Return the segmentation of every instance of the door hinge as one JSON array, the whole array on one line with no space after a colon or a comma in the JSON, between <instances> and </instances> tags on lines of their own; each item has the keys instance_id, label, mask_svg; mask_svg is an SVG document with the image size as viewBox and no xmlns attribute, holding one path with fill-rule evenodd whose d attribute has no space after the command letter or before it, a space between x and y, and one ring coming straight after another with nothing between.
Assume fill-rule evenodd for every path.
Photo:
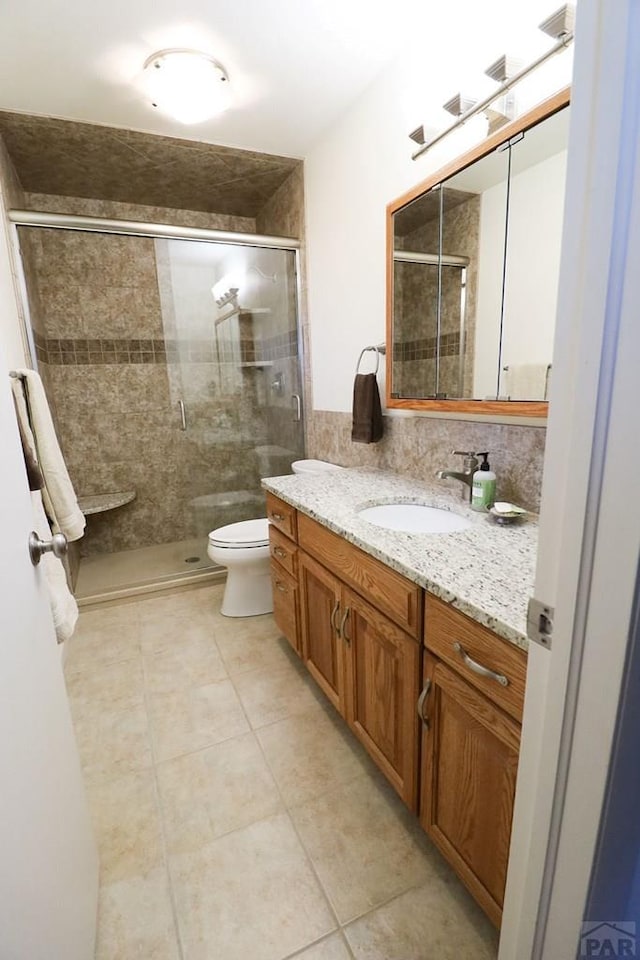
<instances>
[{"instance_id":1,"label":"door hinge","mask_svg":"<svg viewBox=\"0 0 640 960\"><path fill-rule=\"evenodd\" d=\"M555 609L539 600L534 597L531 597L528 604L527 621L527 635L529 639L539 644L547 649L551 650Z\"/></svg>"}]
</instances>

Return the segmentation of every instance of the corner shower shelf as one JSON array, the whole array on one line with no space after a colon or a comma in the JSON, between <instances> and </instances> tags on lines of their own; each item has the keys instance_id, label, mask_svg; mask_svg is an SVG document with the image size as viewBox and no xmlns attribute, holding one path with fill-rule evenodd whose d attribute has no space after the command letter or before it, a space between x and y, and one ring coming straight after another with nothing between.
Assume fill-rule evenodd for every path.
<instances>
[{"instance_id":1,"label":"corner shower shelf","mask_svg":"<svg viewBox=\"0 0 640 960\"><path fill-rule=\"evenodd\" d=\"M128 491L118 492L106 494L92 495L78 498L79 507L83 514L90 515L105 512L122 506L134 500L136 496L136 490L130 490Z\"/></svg>"}]
</instances>

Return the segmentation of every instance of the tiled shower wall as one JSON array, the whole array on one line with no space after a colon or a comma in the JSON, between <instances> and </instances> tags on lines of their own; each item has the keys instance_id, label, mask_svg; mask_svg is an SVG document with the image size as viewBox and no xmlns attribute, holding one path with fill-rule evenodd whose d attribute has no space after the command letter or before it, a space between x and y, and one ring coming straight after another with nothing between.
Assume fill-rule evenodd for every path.
<instances>
[{"instance_id":1,"label":"tiled shower wall","mask_svg":"<svg viewBox=\"0 0 640 960\"><path fill-rule=\"evenodd\" d=\"M201 532L202 505L193 503L196 498L229 490L245 490L248 485L258 492L254 442L243 434L243 424L254 424L255 402L251 382L234 399L210 397L211 359L196 353L178 354L177 344L167 333L161 309L154 240L143 238L30 229L28 240L36 268L29 278L30 300L40 304L43 324L35 330L40 364L50 388L61 445L76 489L81 496L134 488L137 499L120 509L91 517L81 547L83 556L190 538ZM181 431L177 404L181 378L179 361L189 364L188 380L192 393L198 383L200 396L206 395L208 423L224 420L226 428L204 442L196 421L187 433ZM139 209L89 201L49 200L30 198L33 206L141 219ZM247 219L200 215L198 225L254 232L255 222ZM172 219L165 211L145 211L149 219ZM173 212L174 223L191 219L190 214ZM220 522L236 519L223 510L215 515ZM191 416L196 417L196 404L191 405Z\"/></svg>"}]
</instances>

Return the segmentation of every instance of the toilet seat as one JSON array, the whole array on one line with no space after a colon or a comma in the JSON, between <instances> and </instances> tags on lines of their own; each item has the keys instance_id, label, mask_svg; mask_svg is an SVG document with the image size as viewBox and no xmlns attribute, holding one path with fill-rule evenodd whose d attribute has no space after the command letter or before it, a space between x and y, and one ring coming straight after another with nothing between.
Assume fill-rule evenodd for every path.
<instances>
[{"instance_id":1,"label":"toilet seat","mask_svg":"<svg viewBox=\"0 0 640 960\"><path fill-rule=\"evenodd\" d=\"M224 549L245 549L269 546L269 522L267 518L260 518L228 524L211 532L208 537L210 545Z\"/></svg>"}]
</instances>

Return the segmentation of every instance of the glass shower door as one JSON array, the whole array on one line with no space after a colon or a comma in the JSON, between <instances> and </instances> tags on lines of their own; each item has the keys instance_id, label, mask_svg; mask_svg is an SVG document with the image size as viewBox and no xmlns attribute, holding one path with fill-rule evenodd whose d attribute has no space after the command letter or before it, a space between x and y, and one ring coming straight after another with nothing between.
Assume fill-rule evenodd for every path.
<instances>
[{"instance_id":1,"label":"glass shower door","mask_svg":"<svg viewBox=\"0 0 640 960\"><path fill-rule=\"evenodd\" d=\"M290 463L304 455L304 439L301 404L302 387L297 315L295 252L282 249L180 240L156 240L156 257L172 408L171 428L179 452L180 494L176 503L176 521L182 534L176 539L192 540L198 568L204 558L208 532L222 525L265 515L264 495L260 486L261 478L290 472Z\"/></svg>"}]
</instances>

